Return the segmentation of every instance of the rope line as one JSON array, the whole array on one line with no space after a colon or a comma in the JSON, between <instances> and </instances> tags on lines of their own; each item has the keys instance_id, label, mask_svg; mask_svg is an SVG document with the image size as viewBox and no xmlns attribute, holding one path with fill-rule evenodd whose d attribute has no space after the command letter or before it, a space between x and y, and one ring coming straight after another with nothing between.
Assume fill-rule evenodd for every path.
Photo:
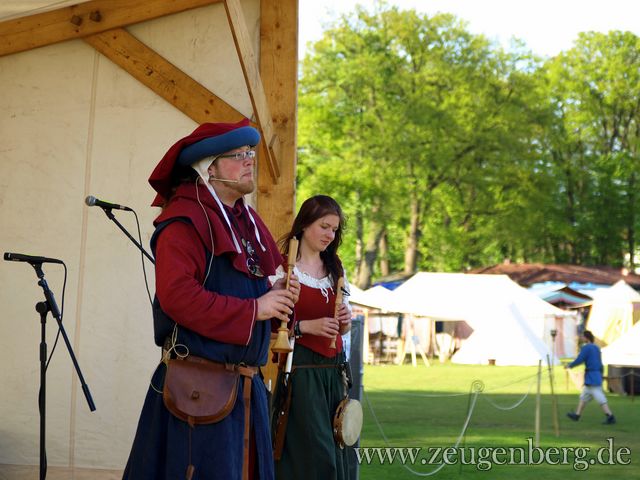
<instances>
[{"instance_id":1,"label":"rope line","mask_svg":"<svg viewBox=\"0 0 640 480\"><path fill-rule=\"evenodd\" d=\"M517 401L512 405L507 407L498 405L487 396L483 394L483 398L491 405L495 408L504 411L506 411L514 409L521 405L524 401L529 395L531 391L532 386L537 382L535 378L529 385L528 389L522 398Z\"/></svg>"},{"instance_id":2,"label":"rope line","mask_svg":"<svg viewBox=\"0 0 640 480\"><path fill-rule=\"evenodd\" d=\"M445 398L465 396L469 394L467 392L444 394L413 393L405 392L400 392L394 391L393 394L397 396L425 398ZM538 376L536 372L535 374L527 376L510 383L494 387L493 388L484 390L484 393L498 390L520 383ZM385 393L389 390L372 389L368 389L369 392L374 393ZM549 373L543 370L542 375L546 375Z\"/></svg>"},{"instance_id":3,"label":"rope line","mask_svg":"<svg viewBox=\"0 0 640 480\"><path fill-rule=\"evenodd\" d=\"M409 397L428 398L446 398L453 397L466 396L469 394L465 392L460 393L444 394L427 394L415 393L397 392L393 392L394 395L401 396ZM369 392L374 393L385 393L389 390L384 390L370 389Z\"/></svg>"},{"instance_id":4,"label":"rope line","mask_svg":"<svg viewBox=\"0 0 640 480\"><path fill-rule=\"evenodd\" d=\"M393 392L394 395L414 397L435 398L441 398L456 397L465 395L469 395L469 401L467 409L467 414L461 430L452 448L457 449L465 435L467 430L477 403L478 396L482 393L486 393L490 390L485 390L485 384L480 380L474 380L471 385L470 392L466 393L437 395L438 394L419 394L403 393ZM484 395L486 401L495 408L503 411L515 409L520 406L529 395L532 387L536 382L538 373L515 380L510 383L492 388L491 391L502 389L531 379L526 393L512 405L508 406L501 406L490 400L488 396ZM391 448L389 440L385 433L381 423L375 412L363 385L363 396L378 430L387 448ZM414 475L420 477L428 477L436 474L447 464L443 461L431 471L427 472L420 472L403 462L401 466ZM372 390L375 392L384 392L384 390ZM547 372L541 371L541 376Z\"/></svg>"},{"instance_id":5,"label":"rope line","mask_svg":"<svg viewBox=\"0 0 640 480\"><path fill-rule=\"evenodd\" d=\"M456 449L459 445L467 430L475 407L478 396L484 389L484 385L482 381L476 379L471 386L471 390L467 395L471 396L467 415L461 431L453 448ZM364 398L381 435L387 447L390 447L389 441L385 434L379 421L365 392L363 391ZM414 475L422 477L432 476L441 470L447 464L443 462L430 472L418 472L407 465L403 463L402 466Z\"/></svg>"},{"instance_id":6,"label":"rope line","mask_svg":"<svg viewBox=\"0 0 640 480\"><path fill-rule=\"evenodd\" d=\"M628 376L640 377L640 375L639 373L631 372L627 372L627 373L622 375L616 376L606 376L603 378L608 379L619 379L624 378Z\"/></svg>"}]
</instances>

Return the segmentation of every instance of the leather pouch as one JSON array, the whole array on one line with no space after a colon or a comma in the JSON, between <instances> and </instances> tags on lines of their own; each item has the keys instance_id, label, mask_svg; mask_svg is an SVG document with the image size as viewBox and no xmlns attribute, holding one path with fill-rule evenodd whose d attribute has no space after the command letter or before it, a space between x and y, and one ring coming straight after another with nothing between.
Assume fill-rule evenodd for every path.
<instances>
[{"instance_id":1,"label":"leather pouch","mask_svg":"<svg viewBox=\"0 0 640 480\"><path fill-rule=\"evenodd\" d=\"M168 359L167 370L163 390L163 400L166 407L173 415L191 425L216 423L225 418L232 410L236 402L239 382L241 375L235 365L227 365L210 361L193 355L182 358Z\"/></svg>"}]
</instances>

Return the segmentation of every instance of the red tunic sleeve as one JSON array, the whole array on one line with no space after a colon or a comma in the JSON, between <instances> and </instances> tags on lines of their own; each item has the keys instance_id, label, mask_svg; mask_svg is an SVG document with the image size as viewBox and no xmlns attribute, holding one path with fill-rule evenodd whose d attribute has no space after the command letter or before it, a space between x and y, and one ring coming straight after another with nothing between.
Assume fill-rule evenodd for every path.
<instances>
[{"instance_id":1,"label":"red tunic sleeve","mask_svg":"<svg viewBox=\"0 0 640 480\"><path fill-rule=\"evenodd\" d=\"M250 340L257 313L257 299L244 299L210 292L203 288L202 283L206 266L205 250L197 233L192 226L181 222L172 222L159 235L156 246L156 294L164 312L179 324L199 334L220 342L247 346Z\"/></svg>"}]
</instances>

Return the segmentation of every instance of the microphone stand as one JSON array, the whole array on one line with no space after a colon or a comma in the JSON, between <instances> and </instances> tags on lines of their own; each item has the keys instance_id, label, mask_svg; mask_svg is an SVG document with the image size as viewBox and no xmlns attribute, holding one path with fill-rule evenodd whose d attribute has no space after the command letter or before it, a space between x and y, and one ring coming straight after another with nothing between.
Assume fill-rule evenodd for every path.
<instances>
[{"instance_id":1,"label":"microphone stand","mask_svg":"<svg viewBox=\"0 0 640 480\"><path fill-rule=\"evenodd\" d=\"M148 259L151 263L155 265L155 260L151 257L140 243L136 240L134 238L122 225L115 217L112 212L111 208L101 206L106 216L115 223L118 227L136 246Z\"/></svg>"},{"instance_id":2,"label":"microphone stand","mask_svg":"<svg viewBox=\"0 0 640 480\"><path fill-rule=\"evenodd\" d=\"M42 270L42 263L31 263L39 279L38 285L42 287L46 301L36 303L36 311L40 314L41 330L41 337L39 353L40 363L40 389L39 400L40 422L40 476L40 480L44 480L46 477L47 466L46 459L45 438L46 420L46 371L47 367L46 320L47 314L50 310L52 315L56 320L74 366L81 383L85 397L91 411L95 411L96 408L91 396L89 389L85 381L62 323L62 318L54 297L53 293L49 288Z\"/></svg>"}]
</instances>

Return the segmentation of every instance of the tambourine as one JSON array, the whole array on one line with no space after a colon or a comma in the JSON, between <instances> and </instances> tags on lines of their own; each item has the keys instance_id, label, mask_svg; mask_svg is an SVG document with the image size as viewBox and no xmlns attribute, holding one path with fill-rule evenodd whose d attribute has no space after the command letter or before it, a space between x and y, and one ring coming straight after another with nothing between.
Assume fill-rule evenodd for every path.
<instances>
[{"instance_id":1,"label":"tambourine","mask_svg":"<svg viewBox=\"0 0 640 480\"><path fill-rule=\"evenodd\" d=\"M354 445L360 436L363 420L363 414L361 405L359 401L345 397L338 405L333 421L333 427L334 439L340 448Z\"/></svg>"}]
</instances>

